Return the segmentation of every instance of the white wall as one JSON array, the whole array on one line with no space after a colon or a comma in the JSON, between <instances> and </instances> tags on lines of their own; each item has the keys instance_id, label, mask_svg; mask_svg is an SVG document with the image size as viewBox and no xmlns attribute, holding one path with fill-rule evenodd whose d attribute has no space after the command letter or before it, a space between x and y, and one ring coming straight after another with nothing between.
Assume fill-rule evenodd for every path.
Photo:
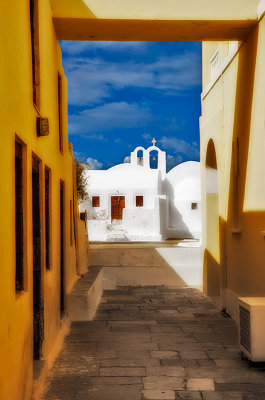
<instances>
[{"instance_id":1,"label":"white wall","mask_svg":"<svg viewBox=\"0 0 265 400\"><path fill-rule=\"evenodd\" d=\"M87 190L89 197L87 201L83 202L80 206L80 211L87 211L88 218L87 223L90 241L118 240L125 241L130 240L140 241L149 240L161 240L160 227L159 195L161 188L161 174L159 170L147 169L141 166L129 164L121 164L104 171L87 170ZM118 224L112 224L111 213L111 196L125 196L125 207L123 210L123 220ZM100 207L92 207L91 196L100 196ZM136 198L137 194L143 196L143 207L136 207Z\"/></svg>"},{"instance_id":2,"label":"white wall","mask_svg":"<svg viewBox=\"0 0 265 400\"><path fill-rule=\"evenodd\" d=\"M80 211L87 211L88 219L87 223L90 241L158 241L167 238L201 238L201 195L200 162L186 162L175 167L162 179L164 172L160 169L151 169L146 166L147 160L143 166L137 164L136 152L132 152L132 163L119 164L107 170L87 170L87 190L90 198L81 204ZM125 196L125 206L122 220L114 224L111 218L111 196ZM92 207L91 201L91 196L100 196L100 207ZM136 207L136 195L142 195L144 199L143 207ZM191 204L196 202L197 208L192 210ZM161 158L161 161L165 158L164 151Z\"/></svg>"},{"instance_id":3,"label":"white wall","mask_svg":"<svg viewBox=\"0 0 265 400\"><path fill-rule=\"evenodd\" d=\"M160 222L160 199L158 195L156 198L153 198L153 207L151 208L144 207L128 208L124 209L124 227L127 233L128 239L134 241L158 241L162 239L161 233Z\"/></svg>"},{"instance_id":4,"label":"white wall","mask_svg":"<svg viewBox=\"0 0 265 400\"><path fill-rule=\"evenodd\" d=\"M181 164L172 169L167 175L164 184L164 190L169 199L168 222L168 236L178 238L195 238L200 239L202 230L201 215L201 190L200 167L200 163L198 162L189 161ZM197 209L192 209L192 203L196 204Z\"/></svg>"}]
</instances>

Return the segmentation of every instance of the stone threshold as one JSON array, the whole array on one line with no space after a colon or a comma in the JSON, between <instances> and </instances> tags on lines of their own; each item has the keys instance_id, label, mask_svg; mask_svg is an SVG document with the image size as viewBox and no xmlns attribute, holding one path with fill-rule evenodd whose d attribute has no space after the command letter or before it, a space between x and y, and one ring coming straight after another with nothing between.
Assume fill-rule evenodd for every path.
<instances>
[{"instance_id":1,"label":"stone threshold","mask_svg":"<svg viewBox=\"0 0 265 400\"><path fill-rule=\"evenodd\" d=\"M39 400L42 398L45 388L47 377L49 372L52 367L54 362L62 348L64 339L69 332L70 326L70 322L69 318L65 316L60 322L60 327L59 331L52 349L50 352L48 357L33 361L33 378L32 395L31 400Z\"/></svg>"}]
</instances>

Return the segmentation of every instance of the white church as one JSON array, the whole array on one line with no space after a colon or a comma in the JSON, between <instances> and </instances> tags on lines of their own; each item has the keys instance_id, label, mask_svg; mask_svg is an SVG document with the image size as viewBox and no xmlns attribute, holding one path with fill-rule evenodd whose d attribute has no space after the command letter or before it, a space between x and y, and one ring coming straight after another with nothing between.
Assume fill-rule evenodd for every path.
<instances>
[{"instance_id":1,"label":"white church","mask_svg":"<svg viewBox=\"0 0 265 400\"><path fill-rule=\"evenodd\" d=\"M86 170L88 199L80 205L80 211L86 219L89 241L123 242L130 241L162 241L168 239L201 239L201 192L200 163L192 161L181 163L166 173L166 153L162 151L155 145L156 141L152 140L153 145L146 149L138 146L131 154L129 163L119 164L106 170Z\"/></svg>"}]
</instances>

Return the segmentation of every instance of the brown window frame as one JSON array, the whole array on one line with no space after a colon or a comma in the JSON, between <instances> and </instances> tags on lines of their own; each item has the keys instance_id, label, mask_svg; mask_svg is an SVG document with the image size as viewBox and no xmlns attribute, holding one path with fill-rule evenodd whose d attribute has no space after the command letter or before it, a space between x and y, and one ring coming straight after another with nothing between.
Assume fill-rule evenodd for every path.
<instances>
[{"instance_id":1,"label":"brown window frame","mask_svg":"<svg viewBox=\"0 0 265 400\"><path fill-rule=\"evenodd\" d=\"M194 210L198 210L198 203L196 202L192 202L191 205L191 209Z\"/></svg>"},{"instance_id":2,"label":"brown window frame","mask_svg":"<svg viewBox=\"0 0 265 400\"><path fill-rule=\"evenodd\" d=\"M59 148L61 154L63 154L63 132L62 113L62 78L59 72L58 73L58 122Z\"/></svg>"},{"instance_id":3,"label":"brown window frame","mask_svg":"<svg viewBox=\"0 0 265 400\"><path fill-rule=\"evenodd\" d=\"M32 60L32 74L33 96L33 103L36 108L39 112L40 108L40 62L39 39L39 7L38 0L30 0L30 18L31 38Z\"/></svg>"},{"instance_id":4,"label":"brown window frame","mask_svg":"<svg viewBox=\"0 0 265 400\"><path fill-rule=\"evenodd\" d=\"M70 199L70 211L69 209L70 215L69 215L70 217L70 245L73 246L73 200Z\"/></svg>"},{"instance_id":5,"label":"brown window frame","mask_svg":"<svg viewBox=\"0 0 265 400\"><path fill-rule=\"evenodd\" d=\"M65 182L61 180L60 181L60 235L60 314L61 318L64 316L65 312L66 305L66 301L65 294L66 296L65 287L65 233L65 223L66 225L65 216Z\"/></svg>"},{"instance_id":6,"label":"brown window frame","mask_svg":"<svg viewBox=\"0 0 265 400\"><path fill-rule=\"evenodd\" d=\"M76 235L76 204L75 200L76 196L75 190L75 186L73 184L73 201L72 205L73 219L73 228L74 238L75 248L77 244Z\"/></svg>"},{"instance_id":7,"label":"brown window frame","mask_svg":"<svg viewBox=\"0 0 265 400\"><path fill-rule=\"evenodd\" d=\"M92 196L91 199L92 207L95 208L100 207L100 196Z\"/></svg>"},{"instance_id":8,"label":"brown window frame","mask_svg":"<svg viewBox=\"0 0 265 400\"><path fill-rule=\"evenodd\" d=\"M45 195L45 248L46 258L45 265L47 270L51 270L51 170L46 165L45 168L45 191L44 189Z\"/></svg>"},{"instance_id":9,"label":"brown window frame","mask_svg":"<svg viewBox=\"0 0 265 400\"><path fill-rule=\"evenodd\" d=\"M144 196L142 195L136 195L135 198L135 206L138 207L143 207L144 201Z\"/></svg>"},{"instance_id":10,"label":"brown window frame","mask_svg":"<svg viewBox=\"0 0 265 400\"><path fill-rule=\"evenodd\" d=\"M25 253L26 229L25 225L26 221L25 208L25 198L26 192L25 185L25 167L24 163L25 155L25 145L20 140L16 138L15 143L15 256L15 289L16 293L24 292L25 288Z\"/></svg>"},{"instance_id":11,"label":"brown window frame","mask_svg":"<svg viewBox=\"0 0 265 400\"><path fill-rule=\"evenodd\" d=\"M44 326L45 322L44 317L44 292L43 269L44 265L43 252L45 253L43 231L44 226L43 215L43 203L44 195L43 191L44 187L43 176L43 168L41 159L36 154L32 152L32 171L31 169L32 177L32 225L32 262L33 284L33 324L34 328L33 333L33 354L34 360L39 360L42 355L42 346L44 339Z\"/></svg>"}]
</instances>

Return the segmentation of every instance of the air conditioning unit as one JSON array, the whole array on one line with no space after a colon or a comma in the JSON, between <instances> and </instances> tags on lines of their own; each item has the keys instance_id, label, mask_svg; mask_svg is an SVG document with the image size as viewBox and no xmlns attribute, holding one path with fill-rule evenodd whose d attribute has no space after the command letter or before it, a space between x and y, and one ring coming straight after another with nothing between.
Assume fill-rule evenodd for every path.
<instances>
[{"instance_id":1,"label":"air conditioning unit","mask_svg":"<svg viewBox=\"0 0 265 400\"><path fill-rule=\"evenodd\" d=\"M254 362L265 362L265 297L247 297L245 298L239 298L239 342L242 353L250 360Z\"/></svg>"}]
</instances>

